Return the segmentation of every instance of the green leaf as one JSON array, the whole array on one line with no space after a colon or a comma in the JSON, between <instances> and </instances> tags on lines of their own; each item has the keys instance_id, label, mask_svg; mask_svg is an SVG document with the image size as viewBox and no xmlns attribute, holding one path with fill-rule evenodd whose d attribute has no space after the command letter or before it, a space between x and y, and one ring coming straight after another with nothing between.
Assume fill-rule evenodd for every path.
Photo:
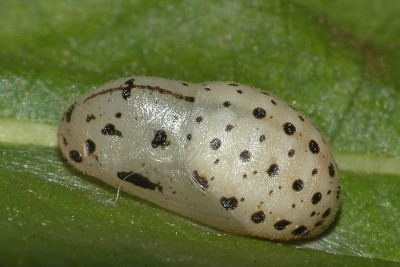
<instances>
[{"instance_id":1,"label":"green leaf","mask_svg":"<svg viewBox=\"0 0 400 267\"><path fill-rule=\"evenodd\" d=\"M0 206L0 266L108 266L112 265L159 266L183 265L204 266L294 266L397 266L400 262L400 85L398 77L400 39L398 35L400 24L395 16L400 10L400 5L384 5L378 0L332 1L198 1L22 1L2 0L0 6L0 192L3 197ZM231 80L268 90L301 110L315 122L330 141L341 170L343 195L340 215L328 232L318 239L300 243L279 243L227 234L180 217L146 202L123 193L115 205L116 190L77 172L67 164L56 144L56 127L63 111L80 95L112 79L131 75L157 76L197 82L216 80Z\"/></svg>"}]
</instances>

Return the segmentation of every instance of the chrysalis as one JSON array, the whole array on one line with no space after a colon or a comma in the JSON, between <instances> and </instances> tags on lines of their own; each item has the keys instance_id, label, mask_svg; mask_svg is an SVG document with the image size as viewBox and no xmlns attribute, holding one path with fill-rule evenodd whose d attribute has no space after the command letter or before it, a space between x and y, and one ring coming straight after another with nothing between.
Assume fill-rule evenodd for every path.
<instances>
[{"instance_id":1,"label":"chrysalis","mask_svg":"<svg viewBox=\"0 0 400 267\"><path fill-rule=\"evenodd\" d=\"M70 106L63 116L58 129L58 141L64 155L74 167L107 183L162 207L210 226L228 232L277 240L286 240L312 238L324 231L333 221L338 211L340 191L338 168L332 156L327 142L311 121L292 107L266 92L231 82L212 82L201 84L193 84L152 77L132 77L113 81L86 95Z\"/></svg>"}]
</instances>

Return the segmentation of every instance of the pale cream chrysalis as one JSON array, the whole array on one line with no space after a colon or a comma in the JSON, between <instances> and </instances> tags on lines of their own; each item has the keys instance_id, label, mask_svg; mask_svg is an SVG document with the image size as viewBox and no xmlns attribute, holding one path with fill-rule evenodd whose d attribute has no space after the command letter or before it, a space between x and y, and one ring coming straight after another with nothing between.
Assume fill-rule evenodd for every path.
<instances>
[{"instance_id":1,"label":"pale cream chrysalis","mask_svg":"<svg viewBox=\"0 0 400 267\"><path fill-rule=\"evenodd\" d=\"M119 79L102 86L79 99L64 113L58 129L58 141L64 155L74 167L113 186L154 203L162 207L210 226L228 232L277 240L286 240L312 238L323 232L333 221L339 209L340 186L338 169L325 139L311 121L292 107L266 92L231 82L212 82L201 84L193 84L153 77L132 77Z\"/></svg>"}]
</instances>

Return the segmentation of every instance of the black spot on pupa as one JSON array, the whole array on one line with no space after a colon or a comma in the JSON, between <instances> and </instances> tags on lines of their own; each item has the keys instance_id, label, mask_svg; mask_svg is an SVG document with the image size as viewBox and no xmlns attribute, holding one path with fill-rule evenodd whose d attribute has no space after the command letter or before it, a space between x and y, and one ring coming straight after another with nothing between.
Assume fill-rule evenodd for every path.
<instances>
[{"instance_id":1,"label":"black spot on pupa","mask_svg":"<svg viewBox=\"0 0 400 267\"><path fill-rule=\"evenodd\" d=\"M157 189L161 192L162 192L162 186L160 186L160 183L155 183L151 182L148 178L138 173L128 172L117 172L117 177L122 180L133 184L139 187L146 189L154 190Z\"/></svg>"},{"instance_id":2,"label":"black spot on pupa","mask_svg":"<svg viewBox=\"0 0 400 267\"><path fill-rule=\"evenodd\" d=\"M101 131L102 134L107 135L117 135L118 137L122 137L122 133L120 131L116 130L115 126L112 124L106 124L104 128Z\"/></svg>"},{"instance_id":3,"label":"black spot on pupa","mask_svg":"<svg viewBox=\"0 0 400 267\"><path fill-rule=\"evenodd\" d=\"M242 202L246 201L245 200L245 198L243 197L239 200Z\"/></svg>"},{"instance_id":4,"label":"black spot on pupa","mask_svg":"<svg viewBox=\"0 0 400 267\"><path fill-rule=\"evenodd\" d=\"M188 83L184 82L180 83L184 86L188 86Z\"/></svg>"},{"instance_id":5,"label":"black spot on pupa","mask_svg":"<svg viewBox=\"0 0 400 267\"><path fill-rule=\"evenodd\" d=\"M290 149L288 152L288 156L291 157L293 157L295 153L295 150L294 149Z\"/></svg>"},{"instance_id":6,"label":"black spot on pupa","mask_svg":"<svg viewBox=\"0 0 400 267\"><path fill-rule=\"evenodd\" d=\"M300 235L303 233L307 230L307 227L303 225L296 228L296 229L292 231L292 235L297 235L295 236Z\"/></svg>"},{"instance_id":7,"label":"black spot on pupa","mask_svg":"<svg viewBox=\"0 0 400 267\"><path fill-rule=\"evenodd\" d=\"M204 119L200 116L196 118L196 122L199 123L201 123L203 120Z\"/></svg>"},{"instance_id":8,"label":"black spot on pupa","mask_svg":"<svg viewBox=\"0 0 400 267\"><path fill-rule=\"evenodd\" d=\"M156 148L160 145L163 150L166 146L170 145L170 141L167 140L167 135L165 131L163 130L157 130L155 134L153 139L151 142L151 144L153 148Z\"/></svg>"},{"instance_id":9,"label":"black spot on pupa","mask_svg":"<svg viewBox=\"0 0 400 267\"><path fill-rule=\"evenodd\" d=\"M224 107L228 107L232 105L231 104L230 101L225 101L223 104Z\"/></svg>"},{"instance_id":10,"label":"black spot on pupa","mask_svg":"<svg viewBox=\"0 0 400 267\"><path fill-rule=\"evenodd\" d=\"M221 140L217 138L214 139L210 141L210 146L213 150L217 150L221 145Z\"/></svg>"},{"instance_id":11,"label":"black spot on pupa","mask_svg":"<svg viewBox=\"0 0 400 267\"><path fill-rule=\"evenodd\" d=\"M253 223L257 224L262 223L265 219L266 216L264 212L263 211L259 211L257 212L256 212L251 215L251 219Z\"/></svg>"},{"instance_id":12,"label":"black spot on pupa","mask_svg":"<svg viewBox=\"0 0 400 267\"><path fill-rule=\"evenodd\" d=\"M324 218L328 217L331 211L331 208L329 208L323 213L322 218Z\"/></svg>"},{"instance_id":13,"label":"black spot on pupa","mask_svg":"<svg viewBox=\"0 0 400 267\"><path fill-rule=\"evenodd\" d=\"M234 126L230 124L228 124L227 126L226 124L225 131L229 132L230 131L234 128Z\"/></svg>"},{"instance_id":14,"label":"black spot on pupa","mask_svg":"<svg viewBox=\"0 0 400 267\"><path fill-rule=\"evenodd\" d=\"M312 197L312 204L316 205L317 204L321 201L322 198L322 194L319 192L315 193Z\"/></svg>"},{"instance_id":15,"label":"black spot on pupa","mask_svg":"<svg viewBox=\"0 0 400 267\"><path fill-rule=\"evenodd\" d=\"M77 151L75 150L73 150L69 152L69 155L72 161L74 161L76 163L80 163L82 162L82 158L81 154Z\"/></svg>"},{"instance_id":16,"label":"black spot on pupa","mask_svg":"<svg viewBox=\"0 0 400 267\"><path fill-rule=\"evenodd\" d=\"M187 140L191 140L192 136L191 134L187 134Z\"/></svg>"},{"instance_id":17,"label":"black spot on pupa","mask_svg":"<svg viewBox=\"0 0 400 267\"><path fill-rule=\"evenodd\" d=\"M277 105L276 101L275 100L271 100L271 102L273 105Z\"/></svg>"},{"instance_id":18,"label":"black spot on pupa","mask_svg":"<svg viewBox=\"0 0 400 267\"><path fill-rule=\"evenodd\" d=\"M88 139L85 142L85 149L89 155L95 152L96 148L96 145L92 140Z\"/></svg>"},{"instance_id":19,"label":"black spot on pupa","mask_svg":"<svg viewBox=\"0 0 400 267\"><path fill-rule=\"evenodd\" d=\"M222 196L220 199L220 202L223 207L227 210L234 210L238 205L238 200L234 197L226 197Z\"/></svg>"},{"instance_id":20,"label":"black spot on pupa","mask_svg":"<svg viewBox=\"0 0 400 267\"><path fill-rule=\"evenodd\" d=\"M282 219L284 220L281 220L275 223L274 226L275 229L281 231L287 228L287 226L291 224L292 222Z\"/></svg>"},{"instance_id":21,"label":"black spot on pupa","mask_svg":"<svg viewBox=\"0 0 400 267\"><path fill-rule=\"evenodd\" d=\"M242 94L243 92L243 91L239 89L239 90L236 91L237 93Z\"/></svg>"},{"instance_id":22,"label":"black spot on pupa","mask_svg":"<svg viewBox=\"0 0 400 267\"><path fill-rule=\"evenodd\" d=\"M314 211L310 214L310 218L311 217L315 216L316 212Z\"/></svg>"},{"instance_id":23,"label":"black spot on pupa","mask_svg":"<svg viewBox=\"0 0 400 267\"><path fill-rule=\"evenodd\" d=\"M309 147L310 151L314 154L318 154L320 150L318 143L314 140L313 139L309 141Z\"/></svg>"},{"instance_id":24,"label":"black spot on pupa","mask_svg":"<svg viewBox=\"0 0 400 267\"><path fill-rule=\"evenodd\" d=\"M135 78L132 78L127 80L123 83L126 85L131 88L135 85L134 84Z\"/></svg>"},{"instance_id":25,"label":"black spot on pupa","mask_svg":"<svg viewBox=\"0 0 400 267\"><path fill-rule=\"evenodd\" d=\"M319 221L313 225L316 227L318 227L322 225L324 221L322 220L323 221Z\"/></svg>"},{"instance_id":26,"label":"black spot on pupa","mask_svg":"<svg viewBox=\"0 0 400 267\"><path fill-rule=\"evenodd\" d=\"M217 159L212 163L217 164L221 161L218 159Z\"/></svg>"},{"instance_id":27,"label":"black spot on pupa","mask_svg":"<svg viewBox=\"0 0 400 267\"><path fill-rule=\"evenodd\" d=\"M283 124L283 128L284 132L288 135L293 135L296 131L296 127L291 123L287 122Z\"/></svg>"},{"instance_id":28,"label":"black spot on pupa","mask_svg":"<svg viewBox=\"0 0 400 267\"><path fill-rule=\"evenodd\" d=\"M234 83L230 83L227 85L232 86L238 86L238 84Z\"/></svg>"},{"instance_id":29,"label":"black spot on pupa","mask_svg":"<svg viewBox=\"0 0 400 267\"><path fill-rule=\"evenodd\" d=\"M265 141L266 138L265 135L261 135L259 139L260 143L261 142Z\"/></svg>"},{"instance_id":30,"label":"black spot on pupa","mask_svg":"<svg viewBox=\"0 0 400 267\"><path fill-rule=\"evenodd\" d=\"M264 118L266 116L266 112L265 109L259 107L257 108L256 108L253 110L253 114L255 118L260 119Z\"/></svg>"},{"instance_id":31,"label":"black spot on pupa","mask_svg":"<svg viewBox=\"0 0 400 267\"><path fill-rule=\"evenodd\" d=\"M241 152L239 156L242 162L249 162L251 159L251 152L247 151L249 150L245 150Z\"/></svg>"},{"instance_id":32,"label":"black spot on pupa","mask_svg":"<svg viewBox=\"0 0 400 267\"><path fill-rule=\"evenodd\" d=\"M270 177L274 177L278 175L279 167L277 164L271 164L267 171L267 172Z\"/></svg>"},{"instance_id":33,"label":"black spot on pupa","mask_svg":"<svg viewBox=\"0 0 400 267\"><path fill-rule=\"evenodd\" d=\"M336 176L335 175L335 169L332 163L331 162L328 168L330 177L331 176L332 177Z\"/></svg>"},{"instance_id":34,"label":"black spot on pupa","mask_svg":"<svg viewBox=\"0 0 400 267\"><path fill-rule=\"evenodd\" d=\"M270 96L270 93L269 93L265 91L261 91L261 93L265 95Z\"/></svg>"},{"instance_id":35,"label":"black spot on pupa","mask_svg":"<svg viewBox=\"0 0 400 267\"><path fill-rule=\"evenodd\" d=\"M315 167L312 171L312 174L313 176L317 174L318 172L318 171Z\"/></svg>"},{"instance_id":36,"label":"black spot on pupa","mask_svg":"<svg viewBox=\"0 0 400 267\"><path fill-rule=\"evenodd\" d=\"M86 120L86 122L89 122L96 119L96 118L92 113L91 115L87 115Z\"/></svg>"},{"instance_id":37,"label":"black spot on pupa","mask_svg":"<svg viewBox=\"0 0 400 267\"><path fill-rule=\"evenodd\" d=\"M208 86L204 88L206 91L211 91L211 90Z\"/></svg>"},{"instance_id":38,"label":"black spot on pupa","mask_svg":"<svg viewBox=\"0 0 400 267\"><path fill-rule=\"evenodd\" d=\"M122 117L122 113L120 112L119 112L115 114L115 118L121 118Z\"/></svg>"},{"instance_id":39,"label":"black spot on pupa","mask_svg":"<svg viewBox=\"0 0 400 267\"><path fill-rule=\"evenodd\" d=\"M301 191L303 189L304 185L303 181L300 179L298 179L294 181L292 185L293 190L296 191Z\"/></svg>"},{"instance_id":40,"label":"black spot on pupa","mask_svg":"<svg viewBox=\"0 0 400 267\"><path fill-rule=\"evenodd\" d=\"M71 105L64 114L66 122L70 122L71 120L72 114L75 108L76 104L77 103L75 103Z\"/></svg>"},{"instance_id":41,"label":"black spot on pupa","mask_svg":"<svg viewBox=\"0 0 400 267\"><path fill-rule=\"evenodd\" d=\"M341 191L340 188L342 187L339 186L336 192L336 199L339 199L341 195Z\"/></svg>"},{"instance_id":42,"label":"black spot on pupa","mask_svg":"<svg viewBox=\"0 0 400 267\"><path fill-rule=\"evenodd\" d=\"M64 136L63 138L63 143L66 147L68 144L67 140Z\"/></svg>"},{"instance_id":43,"label":"black spot on pupa","mask_svg":"<svg viewBox=\"0 0 400 267\"><path fill-rule=\"evenodd\" d=\"M298 115L299 119L302 121L304 121L304 118L300 115Z\"/></svg>"},{"instance_id":44,"label":"black spot on pupa","mask_svg":"<svg viewBox=\"0 0 400 267\"><path fill-rule=\"evenodd\" d=\"M328 190L327 193L327 195L330 195L332 191L333 190Z\"/></svg>"},{"instance_id":45,"label":"black spot on pupa","mask_svg":"<svg viewBox=\"0 0 400 267\"><path fill-rule=\"evenodd\" d=\"M123 99L127 100L130 99L131 95L131 88L125 88L124 90L123 88L122 95Z\"/></svg>"},{"instance_id":46,"label":"black spot on pupa","mask_svg":"<svg viewBox=\"0 0 400 267\"><path fill-rule=\"evenodd\" d=\"M196 171L198 170L194 170L193 172L194 180L199 184L202 189L208 188L209 185L207 179L205 177L199 176L198 172Z\"/></svg>"}]
</instances>

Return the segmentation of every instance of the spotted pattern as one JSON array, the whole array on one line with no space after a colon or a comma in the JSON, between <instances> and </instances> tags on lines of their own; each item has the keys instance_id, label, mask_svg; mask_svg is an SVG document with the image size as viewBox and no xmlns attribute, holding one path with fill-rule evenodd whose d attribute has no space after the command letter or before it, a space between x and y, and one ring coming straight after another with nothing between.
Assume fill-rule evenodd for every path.
<instances>
[{"instance_id":1,"label":"spotted pattern","mask_svg":"<svg viewBox=\"0 0 400 267\"><path fill-rule=\"evenodd\" d=\"M71 105L64 114L64 115L66 122L70 122L71 120L72 114L75 108L76 103L75 105L75 103Z\"/></svg>"},{"instance_id":2,"label":"spotted pattern","mask_svg":"<svg viewBox=\"0 0 400 267\"><path fill-rule=\"evenodd\" d=\"M335 169L332 163L330 163L330 166L329 164L328 169L330 177L335 177Z\"/></svg>"},{"instance_id":3,"label":"spotted pattern","mask_svg":"<svg viewBox=\"0 0 400 267\"><path fill-rule=\"evenodd\" d=\"M251 159L251 152L247 151L249 150L245 150L241 152L239 156L242 162L249 162Z\"/></svg>"},{"instance_id":4,"label":"spotted pattern","mask_svg":"<svg viewBox=\"0 0 400 267\"><path fill-rule=\"evenodd\" d=\"M312 171L312 174L313 176L317 174L318 173L318 169L314 168Z\"/></svg>"},{"instance_id":5,"label":"spotted pattern","mask_svg":"<svg viewBox=\"0 0 400 267\"><path fill-rule=\"evenodd\" d=\"M263 211L259 211L254 213L251 215L251 221L256 224L260 224L260 223L264 222L264 221L266 217L265 213Z\"/></svg>"},{"instance_id":6,"label":"spotted pattern","mask_svg":"<svg viewBox=\"0 0 400 267\"><path fill-rule=\"evenodd\" d=\"M194 179L201 188L204 189L208 188L209 186L208 179L207 181L206 177L202 176L199 175L197 170L195 170L194 172L193 170L193 175Z\"/></svg>"},{"instance_id":7,"label":"spotted pattern","mask_svg":"<svg viewBox=\"0 0 400 267\"><path fill-rule=\"evenodd\" d=\"M312 197L312 204L316 205L317 204L321 201L322 198L322 194L319 192L315 193Z\"/></svg>"},{"instance_id":8,"label":"spotted pattern","mask_svg":"<svg viewBox=\"0 0 400 267\"><path fill-rule=\"evenodd\" d=\"M296 229L292 231L292 235L296 235L295 236L303 234L307 229L307 227L303 225L296 228Z\"/></svg>"},{"instance_id":9,"label":"spotted pattern","mask_svg":"<svg viewBox=\"0 0 400 267\"><path fill-rule=\"evenodd\" d=\"M323 213L322 218L324 218L324 219L328 217L331 211L331 208L329 208Z\"/></svg>"},{"instance_id":10,"label":"spotted pattern","mask_svg":"<svg viewBox=\"0 0 400 267\"><path fill-rule=\"evenodd\" d=\"M265 118L266 114L266 112L263 108L257 107L259 108L255 108L253 111L253 114L255 118L260 119L261 119Z\"/></svg>"},{"instance_id":11,"label":"spotted pattern","mask_svg":"<svg viewBox=\"0 0 400 267\"><path fill-rule=\"evenodd\" d=\"M224 107L230 107L231 105L230 101L225 101L223 104Z\"/></svg>"},{"instance_id":12,"label":"spotted pattern","mask_svg":"<svg viewBox=\"0 0 400 267\"><path fill-rule=\"evenodd\" d=\"M284 219L279 221L274 224L274 228L279 231L281 231L285 229L291 224L293 223L287 220Z\"/></svg>"},{"instance_id":13,"label":"spotted pattern","mask_svg":"<svg viewBox=\"0 0 400 267\"><path fill-rule=\"evenodd\" d=\"M296 127L291 123L289 122L287 122L283 124L283 129L285 133L285 134L289 135L293 135L296 131Z\"/></svg>"},{"instance_id":14,"label":"spotted pattern","mask_svg":"<svg viewBox=\"0 0 400 267\"><path fill-rule=\"evenodd\" d=\"M167 135L165 131L163 130L157 130L155 133L153 140L151 141L151 145L153 148L162 147L160 148L165 148L165 147L170 145L170 141L167 140Z\"/></svg>"},{"instance_id":15,"label":"spotted pattern","mask_svg":"<svg viewBox=\"0 0 400 267\"><path fill-rule=\"evenodd\" d=\"M122 133L118 130L117 130L113 124L109 123L110 124L106 124L101 130L101 133L104 135L114 135L120 137L122 137Z\"/></svg>"},{"instance_id":16,"label":"spotted pattern","mask_svg":"<svg viewBox=\"0 0 400 267\"><path fill-rule=\"evenodd\" d=\"M228 124L227 126L226 124L225 131L229 132L230 131L234 128L234 126L230 124Z\"/></svg>"},{"instance_id":17,"label":"spotted pattern","mask_svg":"<svg viewBox=\"0 0 400 267\"><path fill-rule=\"evenodd\" d=\"M127 100L131 98L131 90L132 89L128 88L126 89L125 89L122 91L122 95L123 99Z\"/></svg>"},{"instance_id":18,"label":"spotted pattern","mask_svg":"<svg viewBox=\"0 0 400 267\"><path fill-rule=\"evenodd\" d=\"M126 182L132 183L134 185L140 187L144 189L154 190L158 189L158 191L162 192L162 186L158 183L153 183L149 178L142 175L142 174L130 172L117 172L117 177L122 180Z\"/></svg>"},{"instance_id":19,"label":"spotted pattern","mask_svg":"<svg viewBox=\"0 0 400 267\"><path fill-rule=\"evenodd\" d=\"M274 177L278 175L279 167L277 164L271 164L267 171L269 177Z\"/></svg>"},{"instance_id":20,"label":"spotted pattern","mask_svg":"<svg viewBox=\"0 0 400 267\"><path fill-rule=\"evenodd\" d=\"M81 163L83 161L82 158L81 154L77 151L75 150L73 150L69 152L70 159L74 162L77 163Z\"/></svg>"},{"instance_id":21,"label":"spotted pattern","mask_svg":"<svg viewBox=\"0 0 400 267\"><path fill-rule=\"evenodd\" d=\"M270 239L284 240L314 238L330 225L338 212L341 193L339 182L339 170L322 135L313 123L293 107L286 104L267 92L255 90L241 84L214 82L199 84L169 81L159 78L136 77L121 79L108 84L89 94L68 107L62 117L58 133L60 148L67 159L80 170L135 195L143 195L149 201L180 213L185 216L225 231ZM144 103L151 103L151 107L144 108Z\"/></svg>"},{"instance_id":22,"label":"spotted pattern","mask_svg":"<svg viewBox=\"0 0 400 267\"><path fill-rule=\"evenodd\" d=\"M87 139L85 142L85 149L89 155L94 153L96 149L96 145L91 139Z\"/></svg>"},{"instance_id":23,"label":"spotted pattern","mask_svg":"<svg viewBox=\"0 0 400 267\"><path fill-rule=\"evenodd\" d=\"M210 145L211 149L216 150L220 148L221 144L221 140L217 138L213 138L215 139L211 140Z\"/></svg>"},{"instance_id":24,"label":"spotted pattern","mask_svg":"<svg viewBox=\"0 0 400 267\"><path fill-rule=\"evenodd\" d=\"M318 143L314 140L310 140L309 143L309 147L310 151L314 154L318 154L320 151L320 149Z\"/></svg>"},{"instance_id":25,"label":"spotted pattern","mask_svg":"<svg viewBox=\"0 0 400 267\"><path fill-rule=\"evenodd\" d=\"M300 179L298 179L294 181L292 185L292 188L293 190L298 192L302 190L304 186L304 182Z\"/></svg>"},{"instance_id":26,"label":"spotted pattern","mask_svg":"<svg viewBox=\"0 0 400 267\"><path fill-rule=\"evenodd\" d=\"M92 114L88 115L87 114L86 121L87 122L89 122L96 119L96 117Z\"/></svg>"},{"instance_id":27,"label":"spotted pattern","mask_svg":"<svg viewBox=\"0 0 400 267\"><path fill-rule=\"evenodd\" d=\"M237 208L238 206L238 200L234 197L226 197L222 196L220 199L220 202L223 207L227 210L233 210Z\"/></svg>"}]
</instances>

